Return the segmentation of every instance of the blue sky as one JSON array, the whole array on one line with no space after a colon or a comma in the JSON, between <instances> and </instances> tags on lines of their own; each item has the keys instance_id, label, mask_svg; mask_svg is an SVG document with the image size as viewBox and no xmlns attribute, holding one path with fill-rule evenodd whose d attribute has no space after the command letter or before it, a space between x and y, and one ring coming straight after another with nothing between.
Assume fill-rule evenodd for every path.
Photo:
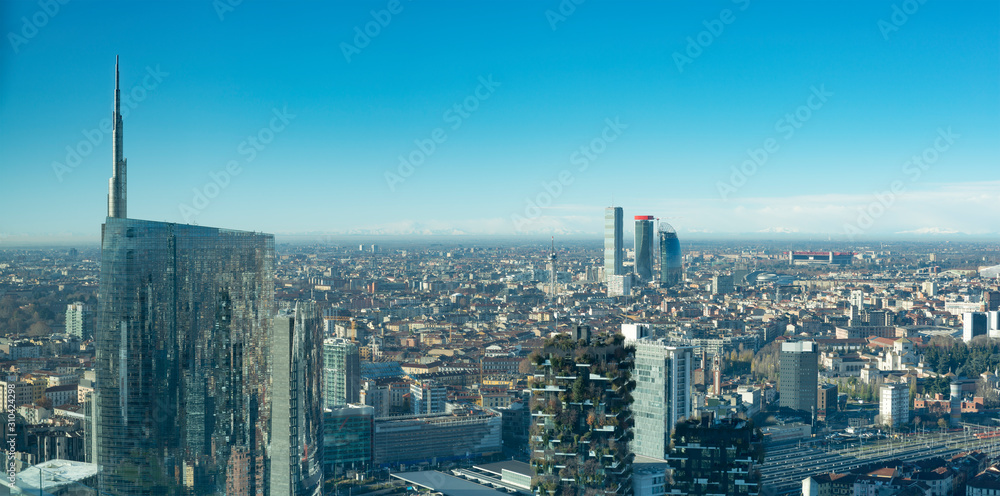
<instances>
[{"instance_id":1,"label":"blue sky","mask_svg":"<svg viewBox=\"0 0 1000 496\"><path fill-rule=\"evenodd\" d=\"M121 55L121 90L134 96L124 119L130 217L280 233L446 233L501 234L600 233L604 207L614 201L627 215L656 214L687 236L741 233L812 233L853 238L960 233L1000 237L1000 7L996 1L740 1L664 2L535 1L453 2L416 0L312 3L208 0L195 2L68 2L50 15L35 1L4 2L0 8L4 46L0 47L0 237L97 236L104 217L112 154L109 135L99 130L112 111L114 56ZM67 166L67 146L83 153L75 167ZM424 160L413 169L400 169L400 156ZM227 165L240 172L225 180Z\"/></svg>"}]
</instances>

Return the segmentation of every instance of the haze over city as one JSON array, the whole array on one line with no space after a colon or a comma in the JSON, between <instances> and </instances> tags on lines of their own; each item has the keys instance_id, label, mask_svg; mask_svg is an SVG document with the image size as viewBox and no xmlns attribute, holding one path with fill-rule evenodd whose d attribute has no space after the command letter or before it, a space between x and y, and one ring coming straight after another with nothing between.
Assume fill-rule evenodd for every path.
<instances>
[{"instance_id":1,"label":"haze over city","mask_svg":"<svg viewBox=\"0 0 1000 496\"><path fill-rule=\"evenodd\" d=\"M0 21L8 43L0 56L0 212L0 243L96 242L101 219L110 157L109 94L115 55L120 57L132 217L264 231L284 235L600 235L602 209L614 203L630 215L650 214L668 221L686 238L791 237L870 241L880 239L997 239L1000 180L995 172L1000 154L1000 6L990 1L916 3L904 12L890 2L517 2L401 2L388 12L386 2L328 3L224 2L68 2L50 16L35 2L4 2Z\"/></svg>"}]
</instances>

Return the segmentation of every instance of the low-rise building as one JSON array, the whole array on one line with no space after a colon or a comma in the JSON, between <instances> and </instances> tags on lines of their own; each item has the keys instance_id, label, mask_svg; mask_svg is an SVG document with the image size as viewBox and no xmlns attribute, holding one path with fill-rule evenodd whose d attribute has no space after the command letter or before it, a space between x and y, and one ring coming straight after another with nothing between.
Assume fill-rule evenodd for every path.
<instances>
[{"instance_id":1,"label":"low-rise building","mask_svg":"<svg viewBox=\"0 0 1000 496\"><path fill-rule=\"evenodd\" d=\"M501 417L497 413L476 410L446 414L418 415L377 419L374 424L373 460L375 465L381 466L408 465L424 463L439 463L445 461L480 457L501 452Z\"/></svg>"},{"instance_id":2,"label":"low-rise building","mask_svg":"<svg viewBox=\"0 0 1000 496\"><path fill-rule=\"evenodd\" d=\"M981 473L966 483L966 496L1000 496L1000 470L994 466Z\"/></svg>"},{"instance_id":3,"label":"low-rise building","mask_svg":"<svg viewBox=\"0 0 1000 496\"><path fill-rule=\"evenodd\" d=\"M75 404L78 400L78 393L76 385L62 385L60 386L50 387L45 390L45 397L48 398L53 406L60 406L68 404Z\"/></svg>"},{"instance_id":4,"label":"low-rise building","mask_svg":"<svg viewBox=\"0 0 1000 496\"><path fill-rule=\"evenodd\" d=\"M348 404L324 410L324 434L323 443L325 472L330 476L339 474L348 469L358 470L370 468L372 464L372 455L374 411L373 407L364 405L352 405Z\"/></svg>"}]
</instances>

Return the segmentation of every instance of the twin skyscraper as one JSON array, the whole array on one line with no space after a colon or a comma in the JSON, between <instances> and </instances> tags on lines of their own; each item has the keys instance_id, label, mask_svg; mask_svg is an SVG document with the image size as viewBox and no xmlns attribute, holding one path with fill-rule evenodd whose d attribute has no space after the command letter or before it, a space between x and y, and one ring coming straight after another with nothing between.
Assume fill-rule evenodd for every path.
<instances>
[{"instance_id":1,"label":"twin skyscraper","mask_svg":"<svg viewBox=\"0 0 1000 496\"><path fill-rule=\"evenodd\" d=\"M623 209L619 207L606 207L605 212L604 249L604 279L609 288L609 294L623 293L627 295L626 287L630 289L632 277L641 285L654 281L654 272L656 248L654 234L654 216L644 215L635 216L634 247L634 263L632 272L627 274L624 265L623 228ZM679 241L675 229L665 222L659 222L658 230L658 242L660 265L659 285L665 289L680 284L682 272L681 253Z\"/></svg>"}]
</instances>

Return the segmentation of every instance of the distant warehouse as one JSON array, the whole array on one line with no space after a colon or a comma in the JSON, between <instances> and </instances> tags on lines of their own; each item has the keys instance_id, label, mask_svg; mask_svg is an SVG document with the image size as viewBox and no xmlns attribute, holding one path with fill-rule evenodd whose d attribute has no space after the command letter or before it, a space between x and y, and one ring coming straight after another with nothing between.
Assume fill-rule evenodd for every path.
<instances>
[{"instance_id":1,"label":"distant warehouse","mask_svg":"<svg viewBox=\"0 0 1000 496\"><path fill-rule=\"evenodd\" d=\"M808 251L802 252L788 252L789 258L789 262L795 265L817 264L818 265L850 265L855 254L851 252Z\"/></svg>"}]
</instances>

